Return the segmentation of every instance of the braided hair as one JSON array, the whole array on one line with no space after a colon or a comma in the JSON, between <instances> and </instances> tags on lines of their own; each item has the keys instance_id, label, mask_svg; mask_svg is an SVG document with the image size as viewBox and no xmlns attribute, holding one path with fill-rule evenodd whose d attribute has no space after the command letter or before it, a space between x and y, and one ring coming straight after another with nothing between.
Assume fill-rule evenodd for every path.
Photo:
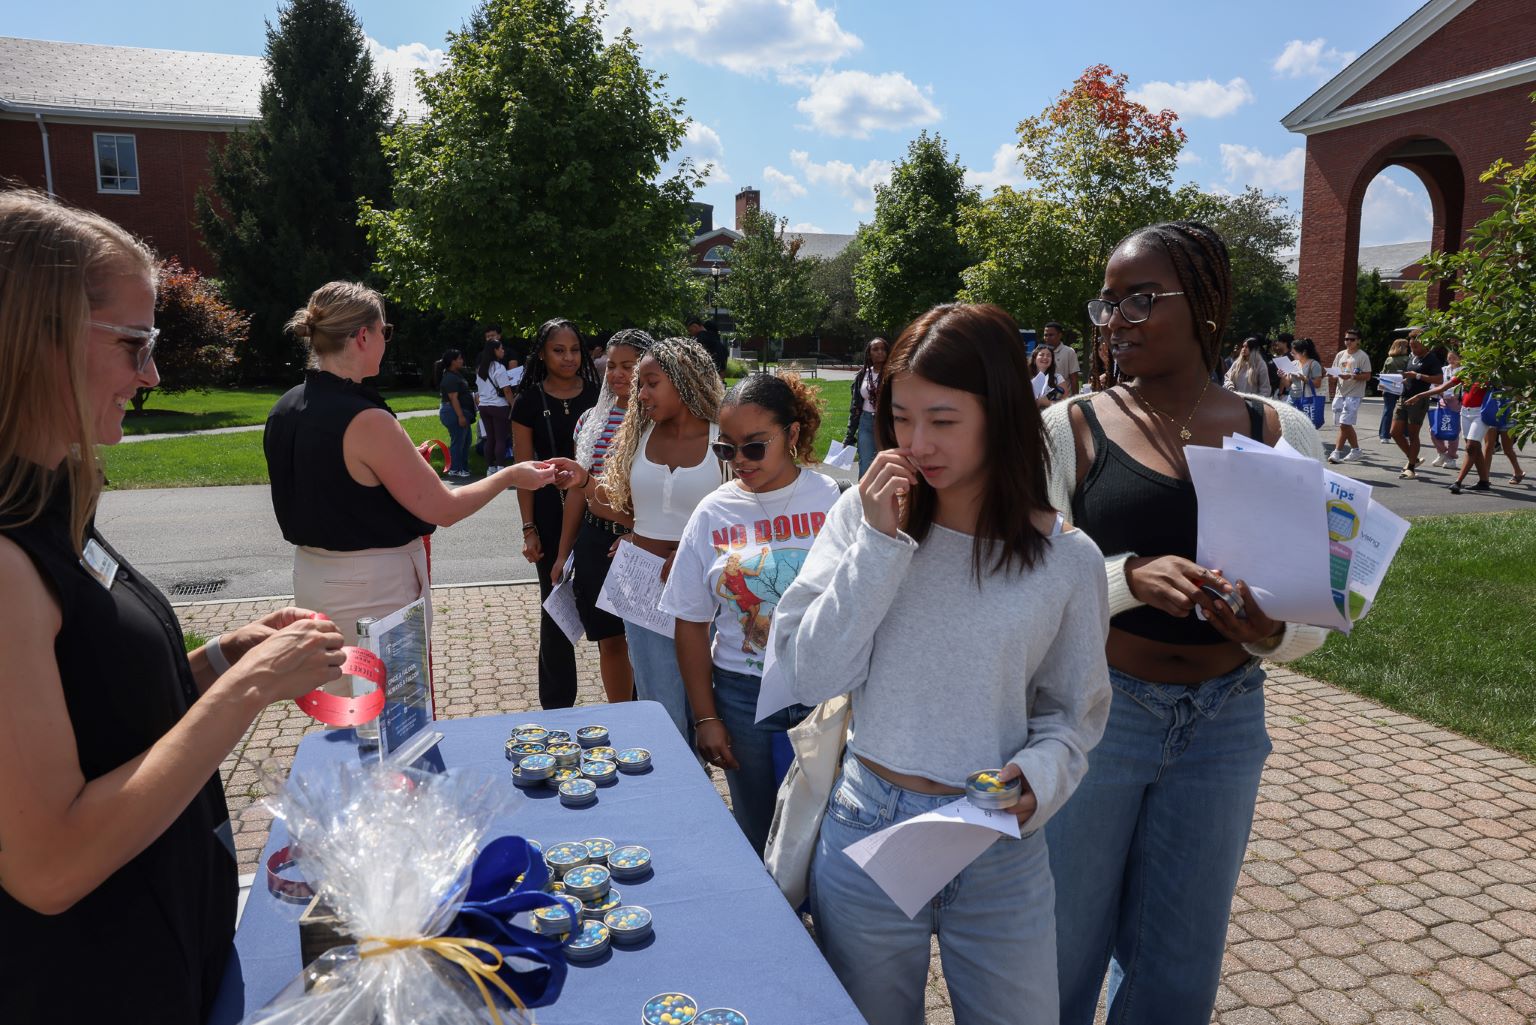
<instances>
[{"instance_id":1,"label":"braided hair","mask_svg":"<svg viewBox=\"0 0 1536 1025\"><path fill-rule=\"evenodd\" d=\"M1230 317L1234 288L1227 245L1215 230L1200 222L1190 220L1156 224L1133 231L1116 245L1117 250L1131 243L1155 242L1170 259L1194 319L1197 338L1207 371L1213 370L1221 361L1221 341Z\"/></svg>"},{"instance_id":2,"label":"braided hair","mask_svg":"<svg viewBox=\"0 0 1536 1025\"><path fill-rule=\"evenodd\" d=\"M584 414L577 433L576 448L576 460L585 469L590 470L595 462L596 444L606 427L610 413L617 402L617 397L609 387L606 374L603 381L598 400L593 409ZM643 330L630 328L619 331L608 342L605 351L610 352L619 347L628 346L643 356L654 343L650 335Z\"/></svg>"},{"instance_id":3,"label":"braided hair","mask_svg":"<svg viewBox=\"0 0 1536 1025\"><path fill-rule=\"evenodd\" d=\"M655 342L644 357L654 360L676 389L686 409L700 420L716 424L724 389L712 358L702 346L688 338L674 337ZM638 399L638 366L636 380L623 422L614 437L605 459L603 485L609 505L621 513L633 513L630 487L630 474L643 437L653 420L644 412Z\"/></svg>"},{"instance_id":4,"label":"braided hair","mask_svg":"<svg viewBox=\"0 0 1536 1025\"><path fill-rule=\"evenodd\" d=\"M553 318L540 325L530 349L523 376L517 390L518 396L537 394L542 388L543 383L549 376L544 350L549 340L562 329L570 330L577 337L581 361L578 377L582 381L595 387L600 385L598 374L576 325L570 320L563 318Z\"/></svg>"}]
</instances>

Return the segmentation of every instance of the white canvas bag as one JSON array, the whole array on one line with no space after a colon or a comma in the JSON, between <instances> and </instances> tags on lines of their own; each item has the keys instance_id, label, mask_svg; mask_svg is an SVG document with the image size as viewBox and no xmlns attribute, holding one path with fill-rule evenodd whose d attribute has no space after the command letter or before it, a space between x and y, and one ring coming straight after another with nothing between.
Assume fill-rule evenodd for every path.
<instances>
[{"instance_id":1,"label":"white canvas bag","mask_svg":"<svg viewBox=\"0 0 1536 1025\"><path fill-rule=\"evenodd\" d=\"M765 847L765 866L793 908L799 908L807 897L809 868L818 842L819 828L843 759L852 701L847 694L823 702L800 723L787 731L796 755L777 793L775 811Z\"/></svg>"}]
</instances>

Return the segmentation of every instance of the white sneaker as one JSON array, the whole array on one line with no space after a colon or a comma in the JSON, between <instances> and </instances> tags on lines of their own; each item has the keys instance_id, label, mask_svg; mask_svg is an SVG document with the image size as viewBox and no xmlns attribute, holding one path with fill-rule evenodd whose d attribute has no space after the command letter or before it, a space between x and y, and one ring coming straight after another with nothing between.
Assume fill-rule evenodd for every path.
<instances>
[{"instance_id":1,"label":"white sneaker","mask_svg":"<svg viewBox=\"0 0 1536 1025\"><path fill-rule=\"evenodd\" d=\"M1361 455L1359 448L1351 448L1338 460L1341 462L1360 459Z\"/></svg>"},{"instance_id":2,"label":"white sneaker","mask_svg":"<svg viewBox=\"0 0 1536 1025\"><path fill-rule=\"evenodd\" d=\"M1431 466L1440 467L1444 467L1446 464L1443 456L1437 455L1430 463Z\"/></svg>"},{"instance_id":3,"label":"white sneaker","mask_svg":"<svg viewBox=\"0 0 1536 1025\"><path fill-rule=\"evenodd\" d=\"M1389 437L1390 438L1383 438L1379 439L1379 443L1383 445L1390 445L1394 444L1393 440Z\"/></svg>"},{"instance_id":4,"label":"white sneaker","mask_svg":"<svg viewBox=\"0 0 1536 1025\"><path fill-rule=\"evenodd\" d=\"M1327 460L1329 463L1336 464L1340 463L1342 460L1339 449L1335 449L1328 455Z\"/></svg>"},{"instance_id":5,"label":"white sneaker","mask_svg":"<svg viewBox=\"0 0 1536 1025\"><path fill-rule=\"evenodd\" d=\"M1459 464L1455 457L1443 463L1443 465L1446 469L1453 470L1459 470Z\"/></svg>"}]
</instances>

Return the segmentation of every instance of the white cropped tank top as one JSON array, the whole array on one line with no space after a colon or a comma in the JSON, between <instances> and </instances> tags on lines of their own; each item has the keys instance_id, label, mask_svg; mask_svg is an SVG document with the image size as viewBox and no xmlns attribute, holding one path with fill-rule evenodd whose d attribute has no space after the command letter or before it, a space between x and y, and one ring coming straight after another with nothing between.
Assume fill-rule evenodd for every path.
<instances>
[{"instance_id":1,"label":"white cropped tank top","mask_svg":"<svg viewBox=\"0 0 1536 1025\"><path fill-rule=\"evenodd\" d=\"M708 448L702 461L695 465L670 470L666 465L654 463L647 458L646 450L654 428L653 423L643 433L631 468L630 487L634 519L634 532L646 538L667 541L679 541L694 507L723 483L724 476L720 462ZM718 440L719 426L712 423L709 430L709 444Z\"/></svg>"}]
</instances>

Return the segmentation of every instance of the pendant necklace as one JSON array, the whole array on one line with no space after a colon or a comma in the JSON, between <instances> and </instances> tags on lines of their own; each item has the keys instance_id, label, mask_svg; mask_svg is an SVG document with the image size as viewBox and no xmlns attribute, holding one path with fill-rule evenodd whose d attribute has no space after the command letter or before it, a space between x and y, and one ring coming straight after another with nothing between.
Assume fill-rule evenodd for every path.
<instances>
[{"instance_id":1,"label":"pendant necklace","mask_svg":"<svg viewBox=\"0 0 1536 1025\"><path fill-rule=\"evenodd\" d=\"M1178 429L1178 433L1182 442L1188 442L1193 438L1189 426L1211 384L1211 379L1207 377L1205 385L1191 410L1181 425L1177 420L1154 405L1144 397L1139 387L1132 386L1132 390L1140 402L1153 412L1166 419Z\"/></svg>"}]
</instances>

